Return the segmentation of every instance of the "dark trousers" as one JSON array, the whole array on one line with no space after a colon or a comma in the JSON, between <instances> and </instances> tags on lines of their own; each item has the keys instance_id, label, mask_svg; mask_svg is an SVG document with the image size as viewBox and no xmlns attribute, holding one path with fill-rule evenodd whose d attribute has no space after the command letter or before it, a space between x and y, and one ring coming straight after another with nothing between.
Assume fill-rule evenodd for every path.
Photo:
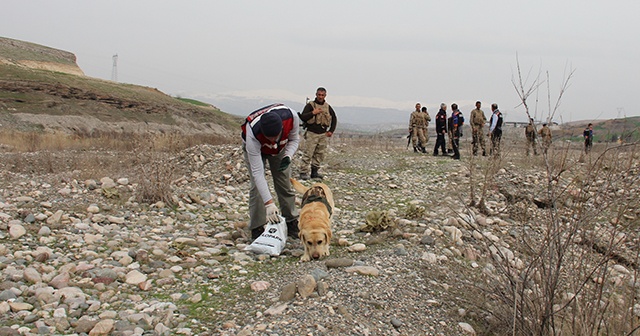
<instances>
[{"instance_id":1,"label":"dark trousers","mask_svg":"<svg viewBox=\"0 0 640 336\"><path fill-rule=\"evenodd\" d=\"M460 158L459 145L459 138L455 133L452 142L452 146L454 154L454 158Z\"/></svg>"},{"instance_id":2,"label":"dark trousers","mask_svg":"<svg viewBox=\"0 0 640 336\"><path fill-rule=\"evenodd\" d=\"M442 154L446 154L446 145L445 134L441 133L439 133L438 132L433 154L435 155L439 154L438 153L439 146L441 148L442 152Z\"/></svg>"}]
</instances>

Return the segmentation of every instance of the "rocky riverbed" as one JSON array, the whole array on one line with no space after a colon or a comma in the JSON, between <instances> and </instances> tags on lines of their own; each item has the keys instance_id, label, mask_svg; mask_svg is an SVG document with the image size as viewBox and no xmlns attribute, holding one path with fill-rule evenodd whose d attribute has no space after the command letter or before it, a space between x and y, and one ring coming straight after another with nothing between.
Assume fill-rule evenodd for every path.
<instances>
[{"instance_id":1,"label":"rocky riverbed","mask_svg":"<svg viewBox=\"0 0 640 336\"><path fill-rule=\"evenodd\" d=\"M323 173L336 198L331 256L319 261L300 263L301 243L289 240L281 256L256 255L243 250L247 245L248 179L239 145L199 146L162 157L161 165L171 167L170 202L138 203L136 196L144 178L134 166L115 158L100 169L87 170L78 161L101 160L114 155L107 153L1 153L0 175L0 335L70 334L81 335L475 335L492 323L491 318L470 295L495 272L494 256L506 257L515 268L523 268L523 256L513 247L519 236L519 211L529 207L528 216L536 216L544 207L546 178L542 156L522 161L515 151L507 154L494 175L497 181L487 193L485 210L469 207L470 179L475 164L479 172L490 159L481 157L473 164L464 155L462 161L411 153L393 145L369 146L335 143L331 148ZM618 265L617 276L628 281L632 276L629 265ZM494 251L485 242L493 242Z\"/></svg>"}]
</instances>

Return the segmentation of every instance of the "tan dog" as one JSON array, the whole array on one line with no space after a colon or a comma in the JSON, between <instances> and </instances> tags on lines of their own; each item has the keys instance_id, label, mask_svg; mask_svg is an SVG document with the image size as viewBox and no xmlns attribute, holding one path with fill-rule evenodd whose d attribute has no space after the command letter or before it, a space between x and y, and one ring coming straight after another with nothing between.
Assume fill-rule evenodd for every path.
<instances>
[{"instance_id":1,"label":"tan dog","mask_svg":"<svg viewBox=\"0 0 640 336\"><path fill-rule=\"evenodd\" d=\"M304 253L300 261L309 261L311 258L318 259L325 256L330 256L329 247L332 236L331 225L332 216L334 205L333 195L328 186L323 183L314 183L310 188L306 187L294 179L290 179L295 190L299 193L303 194L298 226L299 228L299 237L304 247Z\"/></svg>"}]
</instances>

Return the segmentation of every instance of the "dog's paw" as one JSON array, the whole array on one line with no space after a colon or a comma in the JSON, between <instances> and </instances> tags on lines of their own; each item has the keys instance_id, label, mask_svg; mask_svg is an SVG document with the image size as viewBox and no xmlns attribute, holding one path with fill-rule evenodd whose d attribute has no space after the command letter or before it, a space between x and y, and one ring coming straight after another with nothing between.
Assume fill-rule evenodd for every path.
<instances>
[{"instance_id":1,"label":"dog's paw","mask_svg":"<svg viewBox=\"0 0 640 336\"><path fill-rule=\"evenodd\" d=\"M304 254L301 258L300 260L303 262L311 261L310 260L310 256L306 254Z\"/></svg>"}]
</instances>

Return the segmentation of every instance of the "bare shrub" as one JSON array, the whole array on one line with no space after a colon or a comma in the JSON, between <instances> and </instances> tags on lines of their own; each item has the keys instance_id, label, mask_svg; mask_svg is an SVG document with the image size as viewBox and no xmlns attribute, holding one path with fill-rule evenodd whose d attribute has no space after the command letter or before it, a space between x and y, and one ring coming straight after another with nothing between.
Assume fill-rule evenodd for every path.
<instances>
[{"instance_id":1,"label":"bare shrub","mask_svg":"<svg viewBox=\"0 0 640 336\"><path fill-rule=\"evenodd\" d=\"M170 205L174 203L172 197L172 184L176 176L176 166L171 160L167 160L166 155L159 149L165 149L166 141L170 141L171 137L167 138L155 139L151 136L141 136L136 144L135 155L139 160L139 179L136 198L140 202L150 203L155 203L160 201Z\"/></svg>"}]
</instances>

